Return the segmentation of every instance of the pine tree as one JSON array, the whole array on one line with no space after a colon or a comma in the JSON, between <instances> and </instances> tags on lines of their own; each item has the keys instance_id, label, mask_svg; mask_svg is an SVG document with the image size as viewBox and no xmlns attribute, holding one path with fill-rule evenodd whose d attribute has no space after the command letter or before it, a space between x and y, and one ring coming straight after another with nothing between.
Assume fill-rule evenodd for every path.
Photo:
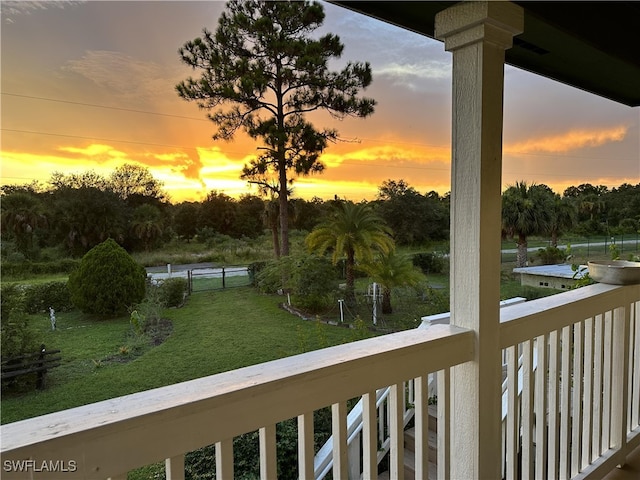
<instances>
[{"instance_id":1,"label":"pine tree","mask_svg":"<svg viewBox=\"0 0 640 480\"><path fill-rule=\"evenodd\" d=\"M318 110L328 111L334 118L365 117L373 113L375 101L369 98L359 98L357 93L371 84L372 74L368 63L349 63L339 72L329 71L329 59L341 57L343 47L338 36L329 33L315 40L309 35L325 21L323 7L317 2L253 1L231 0L220 17L217 30L213 33L205 29L202 36L186 43L179 51L182 61L201 73L200 79L189 78L176 86L177 93L186 100L197 102L202 109L214 111L208 115L217 128L213 140L231 140L239 129L261 143L259 156L243 167L242 177L260 188L262 193L274 193L279 200L280 250L274 245L275 250L285 256L289 254L288 209L289 186L297 176L323 172L324 167L319 158L329 142L337 140L338 132L333 129L318 130L306 120L306 114Z\"/></svg>"}]
</instances>

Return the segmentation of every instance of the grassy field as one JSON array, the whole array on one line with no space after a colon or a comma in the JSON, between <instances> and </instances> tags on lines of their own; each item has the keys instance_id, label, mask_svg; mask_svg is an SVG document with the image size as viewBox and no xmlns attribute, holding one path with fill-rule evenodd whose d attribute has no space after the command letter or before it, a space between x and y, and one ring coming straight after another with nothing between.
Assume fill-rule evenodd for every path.
<instances>
[{"instance_id":1,"label":"grassy field","mask_svg":"<svg viewBox=\"0 0 640 480\"><path fill-rule=\"evenodd\" d=\"M58 330L51 332L48 314L33 315L33 323L41 339L48 347L62 349L63 365L50 372L48 388L40 393L31 388L18 393L3 388L1 422L5 423L122 395L187 380L351 340L362 333L339 326L332 326L303 320L279 308L278 304L286 300L282 297L261 295L249 286L194 293L184 308L168 310L166 315L172 322L173 332L165 342L151 349L146 340L133 335L128 317L103 321L91 318L76 312L57 314ZM422 316L448 311L449 274L427 275L428 288L418 291L411 289L395 291L392 298L393 314L378 316L380 333L416 327ZM212 247L190 243L190 248L176 246L136 259L147 266L153 263L211 261ZM233 240L226 240L214 249L226 264L241 264L270 255L265 242L250 243ZM556 292L544 289L523 288L511 273L515 260L503 255L501 293L501 299L524 296L530 299ZM573 262L584 263L589 259L608 259L611 255L603 246L572 247ZM345 323L353 323L357 319L370 326L372 319L372 305L363 300L357 308L344 312ZM338 301L321 315L325 321L340 322ZM29 279L29 283L67 279L65 275L41 275ZM449 246L444 243L412 251L445 251ZM196 289L216 287L220 279L203 280ZM369 281L362 277L357 283L358 292L366 293ZM624 248L622 258L639 253L631 245ZM241 280L230 276L227 280L229 287ZM3 283L18 280L4 277ZM513 248L508 242L502 247Z\"/></svg>"},{"instance_id":2,"label":"grassy field","mask_svg":"<svg viewBox=\"0 0 640 480\"><path fill-rule=\"evenodd\" d=\"M239 288L216 292L201 293L191 296L185 308L169 309L166 315L173 323L173 332L162 345L151 348L132 335L128 317L104 321L88 318L76 312L57 314L57 331L51 331L48 315L34 316L33 323L47 347L62 349L63 364L49 373L47 390L37 391L32 387L17 394L4 390L2 398L2 423L7 423L85 404L196 378L300 353L304 350L314 349L350 341L357 332L341 327L334 327L316 322L301 320L278 307L279 298L260 295L250 288Z\"/></svg>"}]
</instances>

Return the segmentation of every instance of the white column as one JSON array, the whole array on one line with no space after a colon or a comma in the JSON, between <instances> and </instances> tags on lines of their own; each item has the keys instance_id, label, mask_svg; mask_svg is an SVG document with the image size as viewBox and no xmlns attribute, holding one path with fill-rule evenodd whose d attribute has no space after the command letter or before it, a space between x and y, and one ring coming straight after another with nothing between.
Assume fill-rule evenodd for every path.
<instances>
[{"instance_id":1,"label":"white column","mask_svg":"<svg viewBox=\"0 0 640 480\"><path fill-rule=\"evenodd\" d=\"M522 8L508 2L471 2L458 4L436 15L436 37L445 41L445 50L453 52L453 96L451 228L451 323L477 331L475 361L453 368L451 376L451 411L456 412L451 419L451 478L500 478L501 444L501 353L498 345L499 319L501 214L502 113L504 73L504 50L511 47L513 36L522 32L524 20Z\"/></svg>"}]
</instances>

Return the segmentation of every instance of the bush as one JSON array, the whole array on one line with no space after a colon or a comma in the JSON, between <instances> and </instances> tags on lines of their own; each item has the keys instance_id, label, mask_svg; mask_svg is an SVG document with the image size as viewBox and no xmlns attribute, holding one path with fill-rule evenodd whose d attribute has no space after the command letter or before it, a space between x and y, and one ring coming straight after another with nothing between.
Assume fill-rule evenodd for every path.
<instances>
[{"instance_id":1,"label":"bush","mask_svg":"<svg viewBox=\"0 0 640 480\"><path fill-rule=\"evenodd\" d=\"M135 262L129 254L112 239L107 240L93 248L84 255L78 269L72 272L69 277L68 286L73 304L83 312L102 315L120 315L126 312L129 306L141 301L145 296L146 273L144 268Z\"/></svg>"},{"instance_id":2,"label":"bush","mask_svg":"<svg viewBox=\"0 0 640 480\"><path fill-rule=\"evenodd\" d=\"M0 289L0 317L3 319L7 319L11 312L14 311L25 312L24 293L24 287L13 284L4 284Z\"/></svg>"},{"instance_id":3,"label":"bush","mask_svg":"<svg viewBox=\"0 0 640 480\"><path fill-rule=\"evenodd\" d=\"M432 253L415 253L412 260L413 265L421 269L424 274L436 274L443 273L447 262L443 256L434 252Z\"/></svg>"},{"instance_id":4,"label":"bush","mask_svg":"<svg viewBox=\"0 0 640 480\"><path fill-rule=\"evenodd\" d=\"M75 259L70 259L70 258L47 262L40 262L16 261L11 256L2 265L2 272L5 276L28 275L66 273L70 273L79 266L79 261Z\"/></svg>"},{"instance_id":5,"label":"bush","mask_svg":"<svg viewBox=\"0 0 640 480\"><path fill-rule=\"evenodd\" d=\"M267 264L267 262L263 261L258 261L250 264L247 268L251 283L252 286L257 286L256 280L256 276Z\"/></svg>"},{"instance_id":6,"label":"bush","mask_svg":"<svg viewBox=\"0 0 640 480\"><path fill-rule=\"evenodd\" d=\"M0 327L0 348L3 359L19 356L30 353L38 352L38 344L35 338L35 334L29 324L29 318L27 314L18 310L12 310L6 317L2 316Z\"/></svg>"},{"instance_id":7,"label":"bush","mask_svg":"<svg viewBox=\"0 0 640 480\"><path fill-rule=\"evenodd\" d=\"M313 255L296 257L290 256L268 264L256 274L256 286L265 293L274 293L281 289L285 289L296 296L295 301L296 305L313 312L321 310L332 300L330 295L336 290L336 270L328 259Z\"/></svg>"},{"instance_id":8,"label":"bush","mask_svg":"<svg viewBox=\"0 0 640 480\"><path fill-rule=\"evenodd\" d=\"M50 307L57 311L65 311L69 310L73 307L69 290L66 282L49 282L41 284L30 285L26 287L24 295L25 308L27 312L31 314L35 313L46 312Z\"/></svg>"},{"instance_id":9,"label":"bush","mask_svg":"<svg viewBox=\"0 0 640 480\"><path fill-rule=\"evenodd\" d=\"M3 358L18 356L28 353L32 353L36 351L38 346L34 333L31 329L24 308L24 295L22 290L18 287L14 285L2 286L0 294L0 351Z\"/></svg>"},{"instance_id":10,"label":"bush","mask_svg":"<svg viewBox=\"0 0 640 480\"><path fill-rule=\"evenodd\" d=\"M183 304L187 290L187 280L183 278L179 278L168 278L159 283L160 298L161 298L166 307L177 307Z\"/></svg>"},{"instance_id":11,"label":"bush","mask_svg":"<svg viewBox=\"0 0 640 480\"><path fill-rule=\"evenodd\" d=\"M567 255L566 251L553 246L549 246L547 247L538 249L538 253L536 254L535 258L539 259L542 265L552 265L562 263L566 259Z\"/></svg>"}]
</instances>

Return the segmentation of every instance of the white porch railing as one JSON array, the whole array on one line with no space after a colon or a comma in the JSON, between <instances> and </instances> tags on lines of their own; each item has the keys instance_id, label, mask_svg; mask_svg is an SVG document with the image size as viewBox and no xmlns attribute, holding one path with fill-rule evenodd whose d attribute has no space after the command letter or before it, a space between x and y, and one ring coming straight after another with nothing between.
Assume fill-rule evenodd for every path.
<instances>
[{"instance_id":1,"label":"white porch railing","mask_svg":"<svg viewBox=\"0 0 640 480\"><path fill-rule=\"evenodd\" d=\"M350 453L360 455L364 478L376 479L378 447L376 390L391 385L388 404L391 478L403 479L404 382L415 379L413 390L416 431L416 478L428 478L427 410L427 377L431 372L438 372L438 477L447 478L450 462L465 462L449 450L449 422L448 377L452 367L473 360L474 333L452 326L436 325L428 329L408 331L326 349L9 424L0 427L3 478L60 478L62 468L67 468L63 478L126 478L126 472L165 459L168 480L184 479L184 453L215 443L218 479L233 478L233 437L259 429L261 478L274 479L277 471L275 423L298 416L299 434L299 477L309 479L314 477L313 411L331 405L333 414L333 478L349 478L346 400L363 395L362 451ZM540 478L599 478L624 460L625 455L640 444L640 320L640 286L594 285L501 310L500 344L507 354L508 409L504 449L506 478ZM522 354L523 378L518 382L517 357ZM534 351L538 360L538 369L532 369ZM522 395L518 400L517 383L521 383Z\"/></svg>"},{"instance_id":2,"label":"white porch railing","mask_svg":"<svg viewBox=\"0 0 640 480\"><path fill-rule=\"evenodd\" d=\"M276 475L275 423L298 416L300 478L313 478L313 411L331 405L333 413L334 459L334 478L347 478L346 419L346 400L365 394L365 417L363 459L368 478L374 478L377 471L377 448L375 390L391 385L391 454L397 467L403 463L402 383L411 378L425 379L428 373L450 368L473 358L474 333L457 327L441 325L428 330L402 332L334 347L80 407L1 426L3 480L25 478L25 470L34 478L60 478L60 468L67 468L63 478L125 478L128 471L166 459L167 477L172 480L184 478L184 454L204 446L216 444L217 479L233 479L233 437L259 429L261 477L272 480ZM59 462L57 471L37 471L43 462ZM416 403L427 406L426 391L417 388ZM417 408L416 422L427 418L426 409Z\"/></svg>"},{"instance_id":3,"label":"white porch railing","mask_svg":"<svg viewBox=\"0 0 640 480\"><path fill-rule=\"evenodd\" d=\"M353 406L347 417L347 442L351 460L349 470L350 478L360 478L361 470L358 456L361 440L360 434L363 428L363 404L362 399ZM378 464L382 461L390 449L389 429L387 423L390 417L384 413L388 408L388 403L390 387L376 391L376 407L378 411L378 435L379 439ZM331 470L333 462L332 436L331 436L319 450L315 457L314 478L318 480L322 480ZM414 380L409 380L404 387L406 394L405 407L403 413L404 424L407 425L413 417L415 400L414 395ZM433 325L448 325L450 321L450 312L421 317L421 325L415 328L422 329L429 328ZM427 384L428 399L437 395L437 374L429 374ZM501 308L524 303L527 299L519 296L499 302ZM506 399L506 382L503 382L503 424L506 416L506 405L504 399ZM503 365L506 365L506 358L503 358Z\"/></svg>"},{"instance_id":4,"label":"white porch railing","mask_svg":"<svg viewBox=\"0 0 640 480\"><path fill-rule=\"evenodd\" d=\"M507 419L504 449L506 479L600 478L618 464L624 464L627 453L640 445L640 321L637 314L640 309L640 285L621 287L597 284L521 305L502 312L500 342L507 355ZM518 353L522 356L523 375L518 376Z\"/></svg>"}]
</instances>

